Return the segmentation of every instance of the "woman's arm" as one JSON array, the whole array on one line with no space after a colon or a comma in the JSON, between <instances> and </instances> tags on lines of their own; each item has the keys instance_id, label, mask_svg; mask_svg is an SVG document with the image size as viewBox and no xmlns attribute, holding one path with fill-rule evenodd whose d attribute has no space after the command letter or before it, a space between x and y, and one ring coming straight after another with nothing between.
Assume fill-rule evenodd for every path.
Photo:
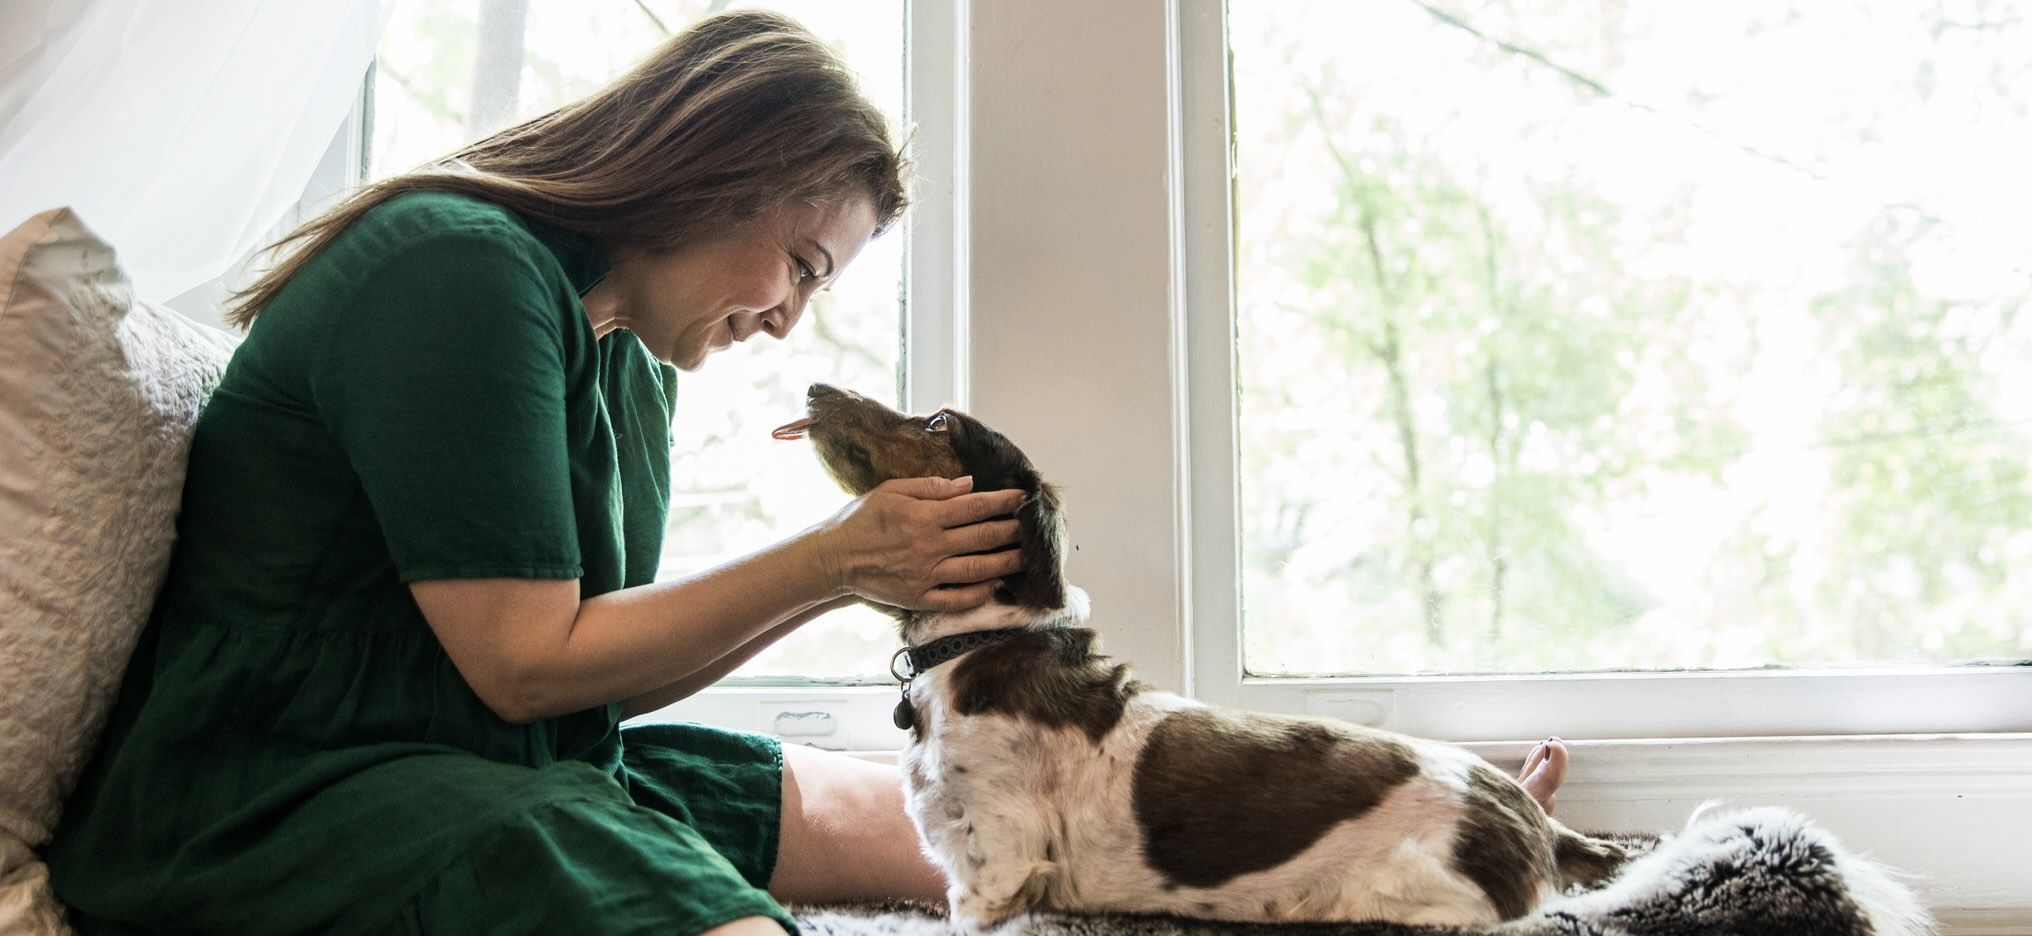
<instances>
[{"instance_id":1,"label":"woman's arm","mask_svg":"<svg viewBox=\"0 0 2032 936\"><path fill-rule=\"evenodd\" d=\"M1016 511L1021 491L968 494L970 486L934 478L887 483L852 503L831 521L760 551L690 577L620 590L580 601L577 581L512 579L418 581L410 584L420 608L456 667L485 703L506 721L524 723L659 692L687 680L816 605L855 593L900 608L961 609L985 602L998 579L1017 570L1021 561L1015 550L981 554L1016 541L1015 521L980 522Z\"/></svg>"},{"instance_id":2,"label":"woman's arm","mask_svg":"<svg viewBox=\"0 0 2032 936\"><path fill-rule=\"evenodd\" d=\"M826 614L858 603L858 598L847 596L813 606L770 628L757 637L710 664L668 686L622 701L622 717L626 719L653 712L690 696L714 684L767 648L806 624Z\"/></svg>"}]
</instances>

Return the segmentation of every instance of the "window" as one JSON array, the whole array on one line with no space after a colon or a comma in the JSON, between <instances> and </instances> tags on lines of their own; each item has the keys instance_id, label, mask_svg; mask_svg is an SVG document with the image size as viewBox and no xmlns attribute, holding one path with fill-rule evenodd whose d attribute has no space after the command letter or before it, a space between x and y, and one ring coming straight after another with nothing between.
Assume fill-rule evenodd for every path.
<instances>
[{"instance_id":1,"label":"window","mask_svg":"<svg viewBox=\"0 0 2032 936\"><path fill-rule=\"evenodd\" d=\"M2032 24L1953 4L1852 1L1789 10L1756 3L1587 7L1533 3L1234 3L1229 10L1236 176L1236 337L1244 670L1258 676L1503 673L1961 663L2032 658L2032 329L2020 154L2032 147Z\"/></svg>"},{"instance_id":2,"label":"window","mask_svg":"<svg viewBox=\"0 0 2032 936\"><path fill-rule=\"evenodd\" d=\"M2023 23L1950 8L1853 4L1773 17L1760 7L1632 7L1607 20L1588 11L1494 4L1179 4L1173 15L1174 189L1174 485L1186 560L1177 575L1186 684L1210 702L1339 717L1438 739L1622 739L2023 731L2030 642L2018 604L2027 493L2022 448L2027 229L2011 216L2023 185L2004 156L2031 133Z\"/></svg>"},{"instance_id":3,"label":"window","mask_svg":"<svg viewBox=\"0 0 2032 936\"><path fill-rule=\"evenodd\" d=\"M904 385L904 234L898 231L872 242L835 289L819 295L798 330L785 342L750 343L715 355L699 373L682 376L674 432L672 501L661 567L665 578L698 570L782 539L834 513L847 498L822 472L809 449L770 440L768 430L801 414L805 386L819 379L896 401ZM397 6L384 38L371 86L371 179L404 171L512 123L538 115L598 89L691 21L729 6L724 0L413 0ZM866 0L852 4L805 0L759 4L791 15L840 50L861 77L863 88L900 128L904 123L904 9L902 0ZM830 615L748 663L743 675L818 678L884 673L895 637L889 620L859 607Z\"/></svg>"}]
</instances>

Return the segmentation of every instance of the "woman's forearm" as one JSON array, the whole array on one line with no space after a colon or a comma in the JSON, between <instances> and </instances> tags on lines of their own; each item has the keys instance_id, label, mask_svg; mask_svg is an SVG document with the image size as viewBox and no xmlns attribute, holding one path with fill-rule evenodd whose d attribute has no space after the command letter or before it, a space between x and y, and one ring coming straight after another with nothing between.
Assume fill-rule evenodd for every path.
<instances>
[{"instance_id":1,"label":"woman's forearm","mask_svg":"<svg viewBox=\"0 0 2032 936\"><path fill-rule=\"evenodd\" d=\"M622 718L631 718L652 712L688 697L716 683L765 649L799 628L823 615L855 603L856 599L850 596L813 606L770 628L752 640L693 673L671 684L624 701L622 705Z\"/></svg>"},{"instance_id":2,"label":"woman's forearm","mask_svg":"<svg viewBox=\"0 0 2032 936\"><path fill-rule=\"evenodd\" d=\"M410 583L414 599L454 665L484 703L505 720L523 723L614 703L640 701L634 708L708 683L747 658L726 659L812 607L852 594L898 607L963 611L989 599L995 580L1021 570L1020 553L1008 547L1019 535L1014 521L988 521L1015 512L1025 495L1018 489L969 495L966 481L924 478L885 481L827 521L783 542L687 578L621 590L583 600L576 580L515 578L418 580Z\"/></svg>"},{"instance_id":3,"label":"woman's forearm","mask_svg":"<svg viewBox=\"0 0 2032 936\"><path fill-rule=\"evenodd\" d=\"M586 709L616 700L636 700L666 692L697 677L705 685L745 659L746 655L706 678L714 666L816 607L844 596L843 585L819 560L815 541L809 532L692 576L607 593L582 602L562 643L523 676L521 695L526 716L538 719Z\"/></svg>"}]
</instances>

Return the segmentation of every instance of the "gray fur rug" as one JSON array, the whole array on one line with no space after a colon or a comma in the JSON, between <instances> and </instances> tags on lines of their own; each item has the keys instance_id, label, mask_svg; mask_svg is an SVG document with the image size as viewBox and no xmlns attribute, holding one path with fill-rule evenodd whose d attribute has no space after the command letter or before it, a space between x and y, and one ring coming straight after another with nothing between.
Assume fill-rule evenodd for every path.
<instances>
[{"instance_id":1,"label":"gray fur rug","mask_svg":"<svg viewBox=\"0 0 2032 936\"><path fill-rule=\"evenodd\" d=\"M1571 894L1538 907L1531 915L1497 925L1431 927L1378 923L1247 924L1146 916L1038 914L1010 920L988 931L988 936L1465 936L1690 936L1697 934L1741 934L1745 936L1911 936L1934 931L1927 914L1889 869L1847 851L1834 837L1786 809L1765 808L1695 819L1684 832L1662 838L1602 889ZM967 931L943 918L942 908L891 906L808 908L797 913L802 931L813 936L953 936Z\"/></svg>"}]
</instances>

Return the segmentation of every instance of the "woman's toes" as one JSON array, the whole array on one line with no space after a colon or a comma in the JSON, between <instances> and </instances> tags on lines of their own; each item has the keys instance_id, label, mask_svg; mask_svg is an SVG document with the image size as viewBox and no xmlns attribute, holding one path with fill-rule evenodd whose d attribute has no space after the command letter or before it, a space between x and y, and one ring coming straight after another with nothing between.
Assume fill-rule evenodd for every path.
<instances>
[{"instance_id":1,"label":"woman's toes","mask_svg":"<svg viewBox=\"0 0 2032 936\"><path fill-rule=\"evenodd\" d=\"M1568 753L1563 743L1557 737L1547 739L1527 756L1520 778L1520 783L1533 798L1550 814L1556 802L1556 793L1564 781L1568 760Z\"/></svg>"}]
</instances>

